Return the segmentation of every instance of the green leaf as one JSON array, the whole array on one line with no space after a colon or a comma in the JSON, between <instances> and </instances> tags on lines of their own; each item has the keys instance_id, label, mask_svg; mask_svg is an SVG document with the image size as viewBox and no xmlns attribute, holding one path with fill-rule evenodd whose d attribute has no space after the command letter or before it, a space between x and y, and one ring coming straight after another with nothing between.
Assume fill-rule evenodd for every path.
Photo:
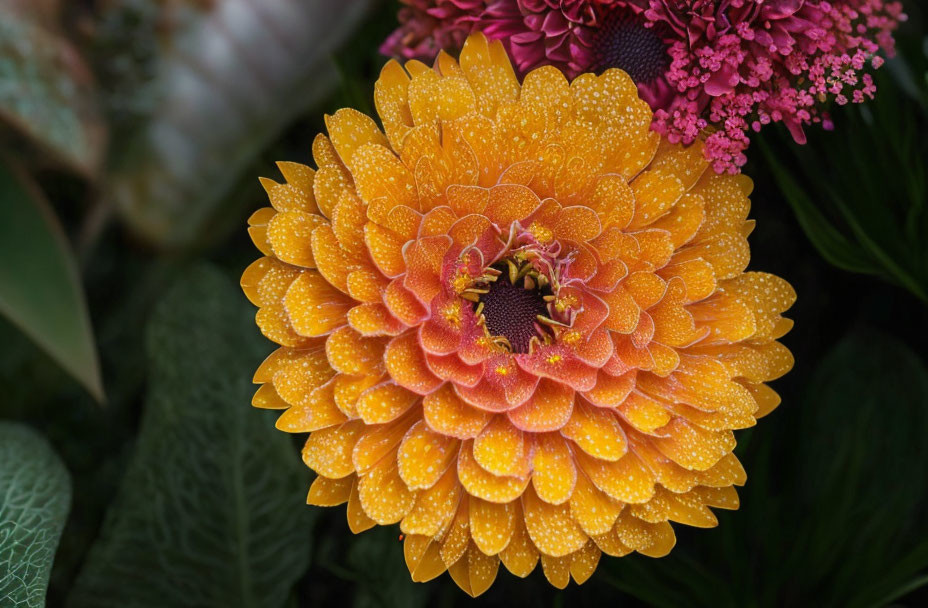
<instances>
[{"instance_id":1,"label":"green leaf","mask_svg":"<svg viewBox=\"0 0 928 608\"><path fill-rule=\"evenodd\" d=\"M86 387L96 399L103 400L103 390L94 339L79 276L69 244L53 212L38 189L23 172L0 157L0 242L0 313L8 318L54 359L63 368Z\"/></svg>"},{"instance_id":2,"label":"green leaf","mask_svg":"<svg viewBox=\"0 0 928 608\"><path fill-rule=\"evenodd\" d=\"M273 607L283 605L296 579L306 570L311 550L311 526L315 511L304 504L309 474L288 436L274 429L271 413L250 407L251 376L268 348L254 326L252 310L231 283L208 267L191 270L159 303L148 326L146 345L150 361L149 393L135 451L113 506L108 512L100 539L95 543L68 603L74 608L139 607Z\"/></svg>"},{"instance_id":3,"label":"green leaf","mask_svg":"<svg viewBox=\"0 0 928 608\"><path fill-rule=\"evenodd\" d=\"M0 606L7 608L37 608L45 605L45 597L55 553L67 516L71 499L71 482L67 470L46 440L28 427L10 423L0 423Z\"/></svg>"},{"instance_id":4,"label":"green leaf","mask_svg":"<svg viewBox=\"0 0 928 608\"><path fill-rule=\"evenodd\" d=\"M51 5L46 2L19 2L0 2L0 119L8 122L75 169L87 174L94 174L101 160L105 138L105 128L96 104L90 71L81 59L77 51L55 26Z\"/></svg>"},{"instance_id":5,"label":"green leaf","mask_svg":"<svg viewBox=\"0 0 928 608\"><path fill-rule=\"evenodd\" d=\"M169 30L156 54L157 76L148 86L156 98L154 113L134 136L109 179L108 191L133 229L152 242L163 247L182 248L195 243L209 223L229 216L228 206L220 209L245 169L282 129L336 86L337 72L329 56L348 36L373 1L336 2L273 0L259 3L205 3L202 11L189 10L162 20L178 24ZM167 4L162 11L177 10Z\"/></svg>"}]
</instances>

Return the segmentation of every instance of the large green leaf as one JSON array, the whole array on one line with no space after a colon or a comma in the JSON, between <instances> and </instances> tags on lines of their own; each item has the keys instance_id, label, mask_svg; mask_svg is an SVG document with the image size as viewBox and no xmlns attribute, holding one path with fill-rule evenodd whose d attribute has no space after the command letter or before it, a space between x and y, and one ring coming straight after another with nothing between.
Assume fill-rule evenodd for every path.
<instances>
[{"instance_id":1,"label":"large green leaf","mask_svg":"<svg viewBox=\"0 0 928 608\"><path fill-rule=\"evenodd\" d=\"M24 173L0 157L0 240L0 314L7 317L89 390L99 400L104 396L93 335L79 277L70 247L53 212L37 188Z\"/></svg>"},{"instance_id":2,"label":"large green leaf","mask_svg":"<svg viewBox=\"0 0 928 608\"><path fill-rule=\"evenodd\" d=\"M146 124L135 134L110 177L108 190L126 219L137 232L158 245L183 248L200 236L205 226L218 215L229 215L219 209L240 177L240 173L287 124L333 88L338 76L329 56L352 30L373 1L334 2L329 0L265 0L261 2L205 2L201 11L175 3L161 3L164 20L174 24L155 53L155 74L147 89L155 98L154 109ZM121 4L131 8L138 0L122 0Z\"/></svg>"},{"instance_id":3,"label":"large green leaf","mask_svg":"<svg viewBox=\"0 0 928 608\"><path fill-rule=\"evenodd\" d=\"M49 577L59 539L67 517L71 496L71 483L67 470L46 440L28 427L10 423L0 423L0 606L7 608L36 608L44 606Z\"/></svg>"},{"instance_id":4,"label":"large green leaf","mask_svg":"<svg viewBox=\"0 0 928 608\"><path fill-rule=\"evenodd\" d=\"M147 348L150 360L149 393L135 451L116 499L69 602L74 607L262 607L281 606L308 565L313 511L303 504L308 474L288 436L275 430L269 414L250 407L251 377L267 348L253 324L253 313L230 282L209 268L199 268L185 276L158 304L147 331Z\"/></svg>"},{"instance_id":5,"label":"large green leaf","mask_svg":"<svg viewBox=\"0 0 928 608\"><path fill-rule=\"evenodd\" d=\"M675 525L680 541L669 557L657 561L634 556L607 562L603 576L616 587L655 606L742 606L773 607L787 605L854 606L882 606L928 583L928 527L921 480L928 467L928 451L924 447L924 433L928 425L928 372L923 361L895 338L868 331L858 331L839 343L817 368L800 403L786 403L752 432L748 454L742 455L748 474L748 484L741 492L741 511L720 514L720 528L706 532Z\"/></svg>"},{"instance_id":6,"label":"large green leaf","mask_svg":"<svg viewBox=\"0 0 928 608\"><path fill-rule=\"evenodd\" d=\"M8 0L0 4L0 119L7 121L74 168L87 174L94 174L101 160L105 136L105 128L97 107L91 75L77 51L55 26L56 6L46 1Z\"/></svg>"}]
</instances>

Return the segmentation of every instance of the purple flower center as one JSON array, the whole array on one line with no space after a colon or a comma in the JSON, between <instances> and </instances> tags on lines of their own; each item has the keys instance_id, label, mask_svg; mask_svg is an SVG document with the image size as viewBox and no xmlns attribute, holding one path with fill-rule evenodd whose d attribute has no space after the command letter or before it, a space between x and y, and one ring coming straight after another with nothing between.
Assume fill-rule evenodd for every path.
<instances>
[{"instance_id":1,"label":"purple flower center","mask_svg":"<svg viewBox=\"0 0 928 608\"><path fill-rule=\"evenodd\" d=\"M593 45L595 56L594 68L599 72L612 68L618 68L628 73L636 84L648 84L664 75L670 63L667 46L656 27L646 27L644 21L624 9L616 9L604 15Z\"/></svg>"},{"instance_id":2,"label":"purple flower center","mask_svg":"<svg viewBox=\"0 0 928 608\"><path fill-rule=\"evenodd\" d=\"M526 287L520 278L514 286L504 272L495 282L488 283L489 291L481 297L480 301L483 305L482 313L489 333L494 336L502 336L508 340L514 353L528 353L531 339L540 335L537 315L548 316L547 306L543 298L544 291L534 287Z\"/></svg>"}]
</instances>

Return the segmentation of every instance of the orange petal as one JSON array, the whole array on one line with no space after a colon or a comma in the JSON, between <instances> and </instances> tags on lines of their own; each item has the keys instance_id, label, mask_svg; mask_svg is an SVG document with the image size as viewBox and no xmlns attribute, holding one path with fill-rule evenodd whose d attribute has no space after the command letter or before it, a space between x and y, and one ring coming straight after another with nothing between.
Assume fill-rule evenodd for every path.
<instances>
[{"instance_id":1,"label":"orange petal","mask_svg":"<svg viewBox=\"0 0 928 608\"><path fill-rule=\"evenodd\" d=\"M573 554L570 566L570 574L578 584L582 584L588 580L596 570L601 556L601 552L594 542L590 541L579 551Z\"/></svg>"},{"instance_id":2,"label":"orange petal","mask_svg":"<svg viewBox=\"0 0 928 608\"><path fill-rule=\"evenodd\" d=\"M466 554L447 570L457 585L472 597L477 597L486 591L495 580L498 570L499 560L498 556L488 556L481 552L475 545L471 544L468 548Z\"/></svg>"},{"instance_id":3,"label":"orange petal","mask_svg":"<svg viewBox=\"0 0 928 608\"><path fill-rule=\"evenodd\" d=\"M620 415L634 428L644 433L650 433L667 424L671 418L671 414L661 402L636 391L629 395L619 408Z\"/></svg>"},{"instance_id":4,"label":"orange petal","mask_svg":"<svg viewBox=\"0 0 928 608\"><path fill-rule=\"evenodd\" d=\"M628 447L624 432L618 419L612 411L592 406L584 400L580 399L575 405L572 416L561 432L566 437L573 440L584 452L599 460L618 461L627 451Z\"/></svg>"},{"instance_id":5,"label":"orange petal","mask_svg":"<svg viewBox=\"0 0 928 608\"><path fill-rule=\"evenodd\" d=\"M517 427L528 432L539 432L560 430L570 418L574 405L574 391L570 388L547 378L541 380L532 398L524 404L506 413L510 421Z\"/></svg>"},{"instance_id":6,"label":"orange petal","mask_svg":"<svg viewBox=\"0 0 928 608\"><path fill-rule=\"evenodd\" d=\"M469 501L470 533L475 544L485 555L497 555L508 545L515 529L515 512L514 503L501 504L488 502L476 497L470 496Z\"/></svg>"},{"instance_id":7,"label":"orange petal","mask_svg":"<svg viewBox=\"0 0 928 608\"><path fill-rule=\"evenodd\" d=\"M498 41L489 42L483 36L471 36L466 41L460 54L460 65L476 96L476 109L492 119L499 104L516 100L519 96L520 86L506 53Z\"/></svg>"},{"instance_id":8,"label":"orange petal","mask_svg":"<svg viewBox=\"0 0 928 608\"><path fill-rule=\"evenodd\" d=\"M413 507L416 496L415 492L409 490L398 474L395 458L385 458L360 479L358 489L361 505L365 513L380 525L386 525L399 522Z\"/></svg>"},{"instance_id":9,"label":"orange petal","mask_svg":"<svg viewBox=\"0 0 928 608\"><path fill-rule=\"evenodd\" d=\"M665 522L653 524L644 522L624 512L617 522L615 528L616 537L626 546L643 554L653 557L660 557L666 555L675 544L675 536L669 523Z\"/></svg>"},{"instance_id":10,"label":"orange petal","mask_svg":"<svg viewBox=\"0 0 928 608\"><path fill-rule=\"evenodd\" d=\"M390 340L383 357L386 368L392 379L401 386L419 394L427 394L433 391L441 385L442 381L431 372L426 363L424 354L419 344L416 332L411 331Z\"/></svg>"},{"instance_id":11,"label":"orange petal","mask_svg":"<svg viewBox=\"0 0 928 608\"><path fill-rule=\"evenodd\" d=\"M493 475L479 466L473 455L473 442L469 440L462 444L458 459L458 476L462 484L468 493L491 502L502 503L510 502L522 494L529 482L529 477L520 478L516 477L504 477Z\"/></svg>"},{"instance_id":12,"label":"orange petal","mask_svg":"<svg viewBox=\"0 0 928 608\"><path fill-rule=\"evenodd\" d=\"M313 482L310 488L307 499L307 504L327 507L340 505L348 501L356 478L354 476L350 476L340 479L331 479L321 476L317 476Z\"/></svg>"},{"instance_id":13,"label":"orange petal","mask_svg":"<svg viewBox=\"0 0 928 608\"><path fill-rule=\"evenodd\" d=\"M588 538L573 519L570 514L570 510L568 504L554 505L545 502L539 498L534 489L529 487L522 496L522 503L526 527L533 542L543 556L562 557L580 549L587 542Z\"/></svg>"},{"instance_id":14,"label":"orange petal","mask_svg":"<svg viewBox=\"0 0 928 608\"><path fill-rule=\"evenodd\" d=\"M268 256L273 255L273 251L270 243L268 239L268 233L267 224L276 214L276 210L270 207L266 207L257 210L248 218L247 222L249 226L247 230L255 245L263 255Z\"/></svg>"},{"instance_id":15,"label":"orange petal","mask_svg":"<svg viewBox=\"0 0 928 608\"><path fill-rule=\"evenodd\" d=\"M259 178L274 209L280 212L293 211L312 213L318 211L313 194L314 171L309 167L295 163L278 163L279 168L289 183L285 184L279 184L273 180L266 178Z\"/></svg>"},{"instance_id":16,"label":"orange petal","mask_svg":"<svg viewBox=\"0 0 928 608\"><path fill-rule=\"evenodd\" d=\"M359 485L356 477L352 476L355 481L353 484L346 511L347 520L351 531L356 534L360 533L375 526L376 522L367 515L363 510L359 496Z\"/></svg>"},{"instance_id":17,"label":"orange petal","mask_svg":"<svg viewBox=\"0 0 928 608\"><path fill-rule=\"evenodd\" d=\"M396 419L405 412L420 399L420 396L392 382L386 382L367 389L359 396L356 407L358 415L368 424L380 424L389 422Z\"/></svg>"},{"instance_id":18,"label":"orange petal","mask_svg":"<svg viewBox=\"0 0 928 608\"><path fill-rule=\"evenodd\" d=\"M525 524L521 501L513 501L512 505L514 512L513 520L515 524L508 544L499 554L500 559L508 570L516 576L523 578L529 575L537 565L539 558L539 554L528 533Z\"/></svg>"},{"instance_id":19,"label":"orange petal","mask_svg":"<svg viewBox=\"0 0 928 608\"><path fill-rule=\"evenodd\" d=\"M648 501L654 493L654 479L652 474L633 451L628 451L622 458L615 462L597 460L587 455L583 452L578 451L575 455L577 463L595 485L606 494L617 501L628 503L643 503Z\"/></svg>"},{"instance_id":20,"label":"orange petal","mask_svg":"<svg viewBox=\"0 0 928 608\"><path fill-rule=\"evenodd\" d=\"M420 324L428 315L428 310L416 298L412 293L403 286L401 280L394 280L388 286L384 294L384 302L392 314L408 326L412 327Z\"/></svg>"},{"instance_id":21,"label":"orange petal","mask_svg":"<svg viewBox=\"0 0 928 608\"><path fill-rule=\"evenodd\" d=\"M524 439L522 431L516 428L503 416L496 415L475 439L473 447L474 456L478 464L487 471L498 476L524 476L528 474L529 460L528 450Z\"/></svg>"},{"instance_id":22,"label":"orange petal","mask_svg":"<svg viewBox=\"0 0 928 608\"><path fill-rule=\"evenodd\" d=\"M469 518L469 501L463 499L458 501L458 505L453 519L447 529L442 540L442 545L441 554L445 564L449 567L458 561L465 553L470 543Z\"/></svg>"},{"instance_id":23,"label":"orange petal","mask_svg":"<svg viewBox=\"0 0 928 608\"><path fill-rule=\"evenodd\" d=\"M264 257L256 260L247 267L241 278L241 287L250 301L257 306L264 306L280 302L293 281L302 274L301 270L283 263L272 257Z\"/></svg>"},{"instance_id":24,"label":"orange petal","mask_svg":"<svg viewBox=\"0 0 928 608\"><path fill-rule=\"evenodd\" d=\"M345 325L347 312L354 304L352 300L334 288L320 275L314 272L307 272L300 275L292 284L288 290L284 302L287 313L295 331L304 336L317 336L324 335L339 327Z\"/></svg>"},{"instance_id":25,"label":"orange petal","mask_svg":"<svg viewBox=\"0 0 928 608\"><path fill-rule=\"evenodd\" d=\"M373 386L381 382L382 376L351 376L340 374L335 377L333 392L334 400L336 405L344 414L350 418L358 418L357 401L362 393Z\"/></svg>"},{"instance_id":26,"label":"orange petal","mask_svg":"<svg viewBox=\"0 0 928 608\"><path fill-rule=\"evenodd\" d=\"M352 261L340 244L331 225L323 224L314 229L312 236L312 248L315 265L318 270L326 279L332 285L344 293L348 294L348 275L359 267Z\"/></svg>"},{"instance_id":27,"label":"orange petal","mask_svg":"<svg viewBox=\"0 0 928 608\"><path fill-rule=\"evenodd\" d=\"M430 370L443 380L450 381L457 385L468 386L474 386L479 382L483 374L483 365L469 365L463 362L457 354L452 354L441 356L426 353L426 359Z\"/></svg>"},{"instance_id":28,"label":"orange petal","mask_svg":"<svg viewBox=\"0 0 928 608\"><path fill-rule=\"evenodd\" d=\"M441 290L441 278L442 262L446 253L451 245L451 238L446 235L419 238L405 249L403 254L406 262L407 272L404 282L404 286L411 291L424 303L430 303Z\"/></svg>"},{"instance_id":29,"label":"orange petal","mask_svg":"<svg viewBox=\"0 0 928 608\"><path fill-rule=\"evenodd\" d=\"M634 213L635 207L635 200L633 191L627 182L621 175L607 174L598 178L589 201L588 205L600 215L601 223L603 227L614 225L619 228L623 229L627 227Z\"/></svg>"},{"instance_id":30,"label":"orange petal","mask_svg":"<svg viewBox=\"0 0 928 608\"><path fill-rule=\"evenodd\" d=\"M524 186L516 185L497 185L490 189L488 204L484 214L500 228L507 229L512 222L527 217L541 202L537 195L530 189Z\"/></svg>"},{"instance_id":31,"label":"orange petal","mask_svg":"<svg viewBox=\"0 0 928 608\"><path fill-rule=\"evenodd\" d=\"M544 574L548 581L555 587L559 589L566 588L570 580L570 565L572 561L572 556L568 555L559 557L553 557L543 553L541 556L541 562Z\"/></svg>"},{"instance_id":32,"label":"orange petal","mask_svg":"<svg viewBox=\"0 0 928 608\"><path fill-rule=\"evenodd\" d=\"M400 476L410 489L428 489L437 483L457 455L459 443L454 439L431 431L424 422L420 420L410 428L401 443L397 456Z\"/></svg>"},{"instance_id":33,"label":"orange petal","mask_svg":"<svg viewBox=\"0 0 928 608\"><path fill-rule=\"evenodd\" d=\"M444 534L458 510L458 506L461 501L462 489L454 468L449 468L439 479L436 483L429 488L420 492L412 509L404 518L401 524L401 530L406 534L420 534L432 537L438 537Z\"/></svg>"},{"instance_id":34,"label":"orange petal","mask_svg":"<svg viewBox=\"0 0 928 608\"><path fill-rule=\"evenodd\" d=\"M319 215L306 213L301 211L289 211L277 214L269 221L267 229L267 237L275 256L282 261L299 266L311 268L317 266L312 251L312 235L315 229L326 224L325 219Z\"/></svg>"},{"instance_id":35,"label":"orange petal","mask_svg":"<svg viewBox=\"0 0 928 608\"><path fill-rule=\"evenodd\" d=\"M384 65L375 84L374 97L377 113L383 123L385 132L393 148L398 150L405 135L412 126L413 122L408 105L408 95L409 77L398 62L391 60Z\"/></svg>"},{"instance_id":36,"label":"orange petal","mask_svg":"<svg viewBox=\"0 0 928 608\"><path fill-rule=\"evenodd\" d=\"M319 474L329 478L336 479L346 477L354 472L351 454L355 444L360 437L364 427L363 423L359 421L351 421L338 426L329 427L312 433L308 438L302 452L304 463Z\"/></svg>"},{"instance_id":37,"label":"orange petal","mask_svg":"<svg viewBox=\"0 0 928 608\"><path fill-rule=\"evenodd\" d=\"M405 263L402 253L402 248L406 241L394 232L377 224L370 222L364 226L364 237L366 245L372 260L379 270L386 276L391 278L399 276L405 271Z\"/></svg>"},{"instance_id":38,"label":"orange petal","mask_svg":"<svg viewBox=\"0 0 928 608\"><path fill-rule=\"evenodd\" d=\"M418 417L418 413L410 412L410 413L393 422L381 425L366 426L364 432L355 445L352 454L352 460L356 471L359 475L363 475L384 459L396 461L396 453L398 445L406 433Z\"/></svg>"},{"instance_id":39,"label":"orange petal","mask_svg":"<svg viewBox=\"0 0 928 608\"><path fill-rule=\"evenodd\" d=\"M355 375L379 375L383 373L383 357L385 344L382 339L364 337L352 328L346 326L333 331L328 337L326 344L326 356L332 368L344 374Z\"/></svg>"},{"instance_id":40,"label":"orange petal","mask_svg":"<svg viewBox=\"0 0 928 608\"><path fill-rule=\"evenodd\" d=\"M553 504L560 504L568 500L573 493L577 478L577 474L571 453L566 441L559 435L555 433L535 435L535 449L532 461L532 483L537 494L543 501Z\"/></svg>"},{"instance_id":41,"label":"orange petal","mask_svg":"<svg viewBox=\"0 0 928 608\"><path fill-rule=\"evenodd\" d=\"M735 445L733 434L729 431L708 431L700 428L680 418L675 418L659 431L664 437L657 437L653 439L654 445L666 456L675 462L688 469L702 471L708 469L717 463L722 457L733 449Z\"/></svg>"},{"instance_id":42,"label":"orange petal","mask_svg":"<svg viewBox=\"0 0 928 608\"><path fill-rule=\"evenodd\" d=\"M357 270L350 273L347 280L348 293L354 299L360 302L369 303L380 303L383 297L383 293L386 288L387 280L381 275L375 271L371 270Z\"/></svg>"},{"instance_id":43,"label":"orange petal","mask_svg":"<svg viewBox=\"0 0 928 608\"><path fill-rule=\"evenodd\" d=\"M323 349L315 348L310 350L300 351L274 374L273 381L274 388L280 397L292 405L298 405L307 403L313 391L324 384L333 376L334 372L329 365Z\"/></svg>"},{"instance_id":44,"label":"orange petal","mask_svg":"<svg viewBox=\"0 0 928 608\"><path fill-rule=\"evenodd\" d=\"M373 120L368 116L356 110L349 108L344 108L336 111L334 115L324 117L330 140L345 166L352 170L354 166L352 161L355 151L362 146L369 143L387 145L387 141Z\"/></svg>"},{"instance_id":45,"label":"orange petal","mask_svg":"<svg viewBox=\"0 0 928 608\"><path fill-rule=\"evenodd\" d=\"M364 201L370 204L375 199L385 197L391 206L404 205L416 209L418 205L414 178L410 172L390 149L382 145L374 144L367 144L355 150L352 160L353 164L352 172L358 192Z\"/></svg>"},{"instance_id":46,"label":"orange petal","mask_svg":"<svg viewBox=\"0 0 928 608\"><path fill-rule=\"evenodd\" d=\"M392 315L383 304L375 303L366 303L351 308L347 315L348 325L364 336L395 336L403 332L407 327Z\"/></svg>"},{"instance_id":47,"label":"orange petal","mask_svg":"<svg viewBox=\"0 0 928 608\"><path fill-rule=\"evenodd\" d=\"M675 175L652 169L639 174L632 182L631 186L635 194L636 204L635 214L629 227L633 229L637 229L648 225L671 209L683 194L686 189L683 184Z\"/></svg>"},{"instance_id":48,"label":"orange petal","mask_svg":"<svg viewBox=\"0 0 928 608\"><path fill-rule=\"evenodd\" d=\"M312 391L305 401L286 410L276 421L276 428L283 431L294 433L313 432L346 422L347 418L335 405L333 393L334 381L330 381Z\"/></svg>"},{"instance_id":49,"label":"orange petal","mask_svg":"<svg viewBox=\"0 0 928 608\"><path fill-rule=\"evenodd\" d=\"M597 382L594 388L584 393L584 397L594 405L602 407L617 407L625 401L635 386L636 373L631 371L619 376L612 376L600 370L597 376Z\"/></svg>"},{"instance_id":50,"label":"orange petal","mask_svg":"<svg viewBox=\"0 0 928 608\"><path fill-rule=\"evenodd\" d=\"M286 409L291 406L278 395L272 384L268 383L262 385L256 392L252 399L252 406L263 409Z\"/></svg>"},{"instance_id":51,"label":"orange petal","mask_svg":"<svg viewBox=\"0 0 928 608\"><path fill-rule=\"evenodd\" d=\"M624 503L616 501L598 489L588 478L585 474L581 473L577 475L576 485L570 500L570 510L572 516L586 533L591 536L606 534L612 529L617 518L624 507Z\"/></svg>"},{"instance_id":52,"label":"orange petal","mask_svg":"<svg viewBox=\"0 0 928 608\"><path fill-rule=\"evenodd\" d=\"M404 556L413 581L418 582L426 582L435 578L447 570L440 553L440 544L428 536L407 534L404 541Z\"/></svg>"},{"instance_id":53,"label":"orange petal","mask_svg":"<svg viewBox=\"0 0 928 608\"><path fill-rule=\"evenodd\" d=\"M445 384L439 389L423 398L423 411L424 419L431 429L439 433L462 439L470 439L476 437L490 421L492 414L469 406L459 398L450 384Z\"/></svg>"}]
</instances>

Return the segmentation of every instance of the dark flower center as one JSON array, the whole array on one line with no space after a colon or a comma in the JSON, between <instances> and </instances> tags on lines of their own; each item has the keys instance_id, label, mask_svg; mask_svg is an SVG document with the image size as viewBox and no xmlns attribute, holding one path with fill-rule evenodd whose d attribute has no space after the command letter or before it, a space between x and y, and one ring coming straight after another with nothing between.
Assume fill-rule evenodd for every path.
<instances>
[{"instance_id":1,"label":"dark flower center","mask_svg":"<svg viewBox=\"0 0 928 608\"><path fill-rule=\"evenodd\" d=\"M618 8L604 15L601 26L594 41L595 69L600 72L610 68L618 68L624 71L638 84L647 84L662 76L668 68L670 61L666 45L657 27L646 27L643 20L627 11Z\"/></svg>"},{"instance_id":2,"label":"dark flower center","mask_svg":"<svg viewBox=\"0 0 928 608\"><path fill-rule=\"evenodd\" d=\"M540 289L529 281L528 286L521 277L513 284L505 272L497 280L488 284L488 293L482 295L480 301L487 328L491 335L505 337L511 346L514 353L527 353L532 338L540 335L539 330L538 315L547 316L548 313L544 297L551 289Z\"/></svg>"}]
</instances>

